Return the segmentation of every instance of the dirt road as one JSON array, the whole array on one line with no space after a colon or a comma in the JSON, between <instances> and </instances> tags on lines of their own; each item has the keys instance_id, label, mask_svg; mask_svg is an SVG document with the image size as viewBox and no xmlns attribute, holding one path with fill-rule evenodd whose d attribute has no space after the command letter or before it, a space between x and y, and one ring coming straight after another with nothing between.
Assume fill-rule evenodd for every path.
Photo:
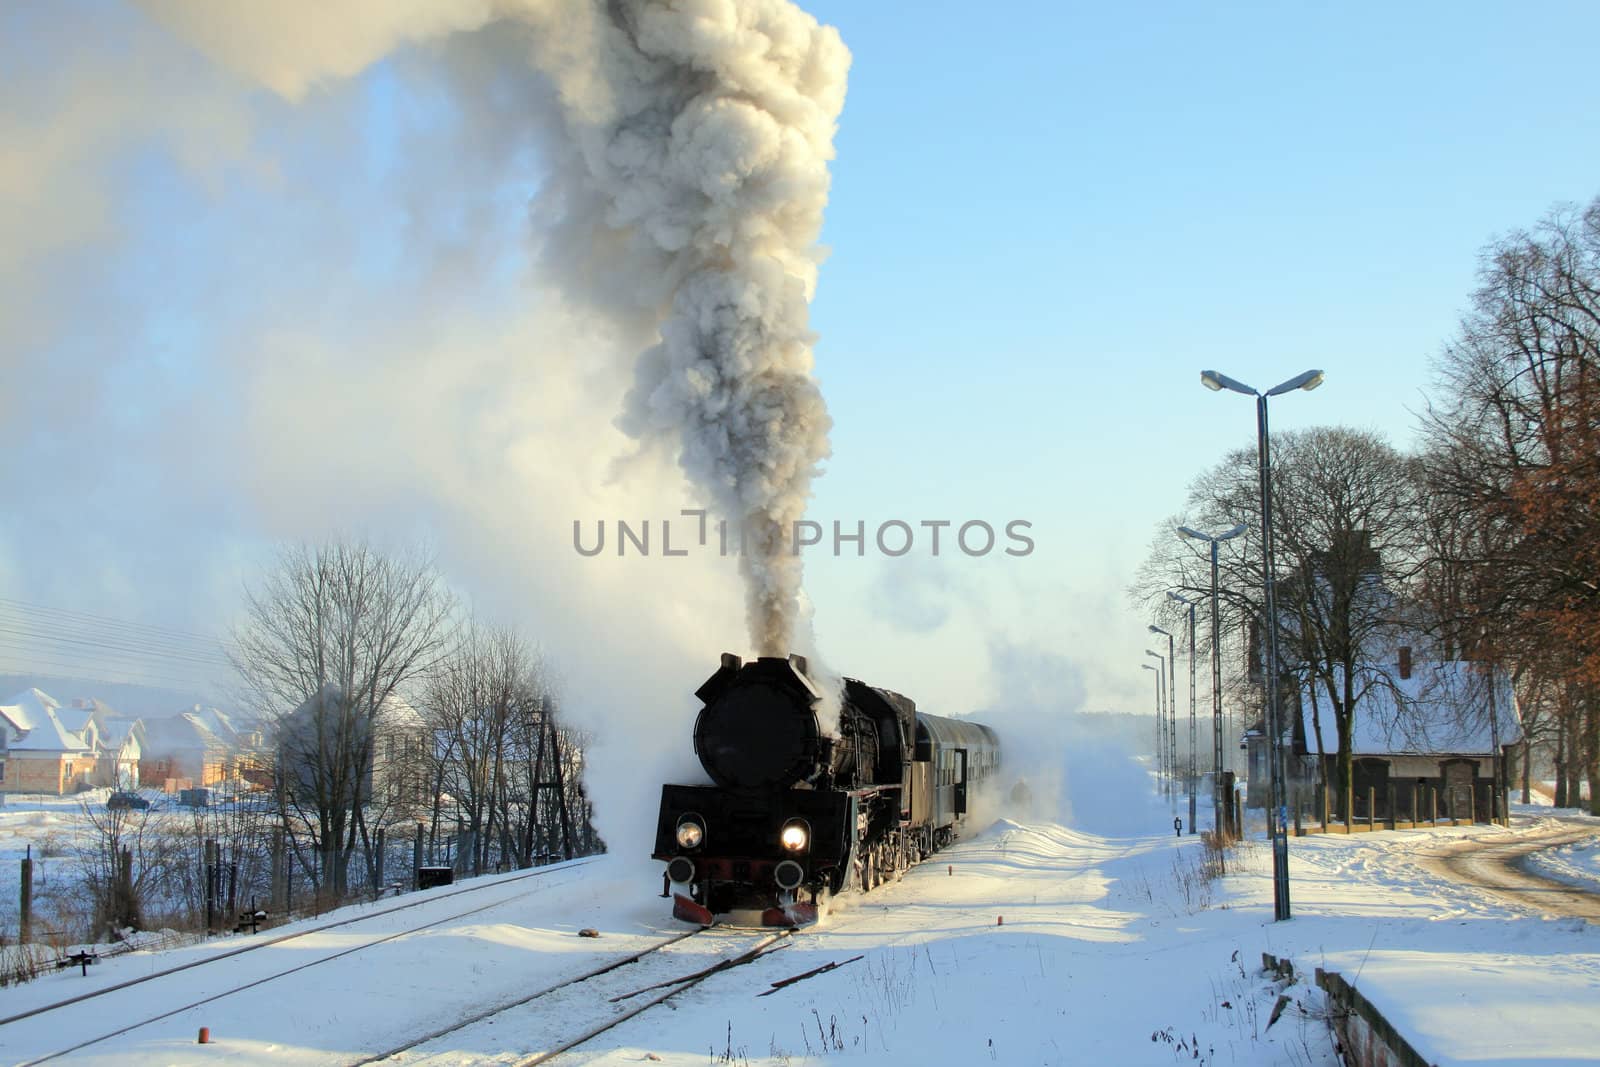
<instances>
[{"instance_id":1,"label":"dirt road","mask_svg":"<svg viewBox=\"0 0 1600 1067\"><path fill-rule=\"evenodd\" d=\"M1523 862L1533 852L1597 836L1600 829L1593 820L1550 816L1539 820L1545 825L1509 839L1502 837L1462 840L1419 851L1420 864L1450 881L1478 888L1519 907L1543 915L1576 917L1600 924L1600 895L1536 875Z\"/></svg>"}]
</instances>

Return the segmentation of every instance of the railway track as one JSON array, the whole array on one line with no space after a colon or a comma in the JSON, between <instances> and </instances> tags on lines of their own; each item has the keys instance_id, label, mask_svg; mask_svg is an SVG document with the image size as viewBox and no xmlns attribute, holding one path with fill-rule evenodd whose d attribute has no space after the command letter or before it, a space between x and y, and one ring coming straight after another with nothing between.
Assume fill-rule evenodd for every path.
<instances>
[{"instance_id":1,"label":"railway track","mask_svg":"<svg viewBox=\"0 0 1600 1067\"><path fill-rule=\"evenodd\" d=\"M458 897L473 895L575 869L591 861L583 860L537 869L485 885L467 887L443 894L430 894L418 900L270 938L86 993L29 1009L0 1020L0 1028L51 1013L92 999L113 995L158 979L171 977L216 962L299 939L380 920L413 908ZM276 969L246 982L194 999L183 997L183 1003L157 1015L142 1017L67 1047L22 1062L21 1067L52 1061L190 1010L330 962L519 901L543 889L548 883L540 883L508 893L494 893L487 902L391 933L282 969ZM114 1001L95 1007L94 1016L100 1018L115 1012ZM4 1031L0 1029L0 1048L4 1047Z\"/></svg>"},{"instance_id":2,"label":"railway track","mask_svg":"<svg viewBox=\"0 0 1600 1067\"><path fill-rule=\"evenodd\" d=\"M697 930L675 936L644 950L474 1014L451 1025L350 1063L349 1067L382 1064L394 1067L471 1062L478 1059L517 1063L517 1067L537 1067L727 970L752 963L784 947L789 931L772 934L732 933L714 930Z\"/></svg>"}]
</instances>

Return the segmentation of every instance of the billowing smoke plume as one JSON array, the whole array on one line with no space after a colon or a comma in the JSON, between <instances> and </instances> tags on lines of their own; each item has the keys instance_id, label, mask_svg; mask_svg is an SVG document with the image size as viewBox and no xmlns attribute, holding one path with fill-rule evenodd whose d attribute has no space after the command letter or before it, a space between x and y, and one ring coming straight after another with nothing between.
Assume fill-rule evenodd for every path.
<instances>
[{"instance_id":1,"label":"billowing smoke plume","mask_svg":"<svg viewBox=\"0 0 1600 1067\"><path fill-rule=\"evenodd\" d=\"M597 24L592 47L577 54L552 31L537 34L543 67L556 75L567 124L603 213L597 216L604 230L627 234L632 248L620 259L636 288L649 292L665 277L671 288L658 343L643 355L622 426L635 435L679 435L683 468L745 532L744 566L752 642L765 655L789 652L800 584L800 561L784 542L805 508L816 465L827 453L828 416L813 378L807 312L817 274L817 241L827 194L834 122L842 104L848 55L837 37L788 2L612 3Z\"/></svg>"},{"instance_id":2,"label":"billowing smoke plume","mask_svg":"<svg viewBox=\"0 0 1600 1067\"><path fill-rule=\"evenodd\" d=\"M146 0L149 8L214 56L294 99L324 79L352 75L397 46L469 31L526 33L531 62L552 85L568 151L539 195L546 267L570 293L652 329L655 341L641 356L620 426L639 440L670 442L689 476L727 520L744 528L743 568L752 641L761 654L786 654L793 640L802 565L785 540L804 511L819 463L828 453L829 418L813 376L808 306L814 291L834 129L843 101L849 57L837 34L785 0L358 0L345 4L292 0L274 4L218 5L206 0Z\"/></svg>"}]
</instances>

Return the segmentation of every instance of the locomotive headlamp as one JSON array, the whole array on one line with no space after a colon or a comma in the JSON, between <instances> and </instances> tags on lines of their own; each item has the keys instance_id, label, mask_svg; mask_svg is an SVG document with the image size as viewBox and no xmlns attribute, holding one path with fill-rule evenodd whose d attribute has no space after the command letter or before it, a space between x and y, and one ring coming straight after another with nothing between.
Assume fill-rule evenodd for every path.
<instances>
[{"instance_id":1,"label":"locomotive headlamp","mask_svg":"<svg viewBox=\"0 0 1600 1067\"><path fill-rule=\"evenodd\" d=\"M789 852L799 852L805 850L809 844L809 828L804 820L792 820L785 824L780 833L780 845Z\"/></svg>"},{"instance_id":2,"label":"locomotive headlamp","mask_svg":"<svg viewBox=\"0 0 1600 1067\"><path fill-rule=\"evenodd\" d=\"M676 839L680 847L691 849L697 847L703 842L705 835L705 827L698 816L686 815L679 819L676 830Z\"/></svg>"}]
</instances>

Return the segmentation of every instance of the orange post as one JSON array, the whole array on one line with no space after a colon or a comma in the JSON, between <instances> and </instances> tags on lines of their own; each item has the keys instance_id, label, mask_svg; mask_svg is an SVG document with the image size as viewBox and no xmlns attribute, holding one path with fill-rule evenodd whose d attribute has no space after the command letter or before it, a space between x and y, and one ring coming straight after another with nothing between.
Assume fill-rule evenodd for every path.
<instances>
[{"instance_id":1,"label":"orange post","mask_svg":"<svg viewBox=\"0 0 1600 1067\"><path fill-rule=\"evenodd\" d=\"M211 1043L210 1035L210 1031L208 1027L200 1027L198 1033L197 1043L204 1044Z\"/></svg>"}]
</instances>

